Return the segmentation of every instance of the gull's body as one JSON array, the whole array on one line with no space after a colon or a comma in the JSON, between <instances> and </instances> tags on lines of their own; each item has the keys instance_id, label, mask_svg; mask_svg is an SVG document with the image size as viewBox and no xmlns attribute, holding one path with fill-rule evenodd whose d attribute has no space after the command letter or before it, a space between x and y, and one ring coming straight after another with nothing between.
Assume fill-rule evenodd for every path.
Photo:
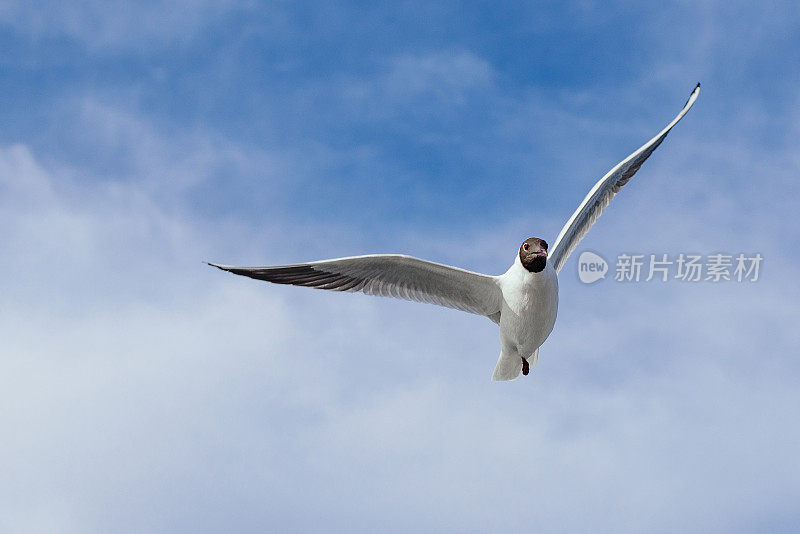
<instances>
[{"instance_id":1,"label":"gull's body","mask_svg":"<svg viewBox=\"0 0 800 534\"><path fill-rule=\"evenodd\" d=\"M500 330L501 352L493 376L493 380L508 380L518 377L523 368L523 359L534 366L538 358L538 349L548 337L554 327L558 306L558 282L556 270L549 264L539 273L528 272L523 266L518 256L509 270L496 279L502 293L502 308L500 320Z\"/></svg>"},{"instance_id":2,"label":"gull's body","mask_svg":"<svg viewBox=\"0 0 800 534\"><path fill-rule=\"evenodd\" d=\"M435 304L486 316L500 326L501 353L493 375L493 380L513 380L537 362L539 349L553 329L558 309L558 273L571 253L614 196L632 177L694 103L699 93L699 83L681 111L661 132L616 166L597 182L564 226L548 254L548 243L538 238L525 239L509 270L500 276L490 276L402 255L370 255L319 261L293 265L264 267L239 267L211 265L233 273L276 283L385 296Z\"/></svg>"}]
</instances>

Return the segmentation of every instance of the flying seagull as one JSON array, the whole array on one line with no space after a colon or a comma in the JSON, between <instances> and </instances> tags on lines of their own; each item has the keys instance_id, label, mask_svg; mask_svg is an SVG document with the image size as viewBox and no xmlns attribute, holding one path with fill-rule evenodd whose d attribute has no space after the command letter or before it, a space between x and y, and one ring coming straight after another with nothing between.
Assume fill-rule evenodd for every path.
<instances>
[{"instance_id":1,"label":"flying seagull","mask_svg":"<svg viewBox=\"0 0 800 534\"><path fill-rule=\"evenodd\" d=\"M486 316L499 325L501 350L492 379L504 381L516 379L520 373L526 375L538 359L538 350L553 329L558 307L558 273L571 253L613 198L632 177L696 101L700 86L698 82L680 113L658 134L613 168L595 184L561 230L551 248L543 239L532 237L522 243L511 267L503 275L491 276L404 255L368 255L325 260L292 265L257 267L240 267L208 264L232 273L270 282L338 291L358 292L434 304Z\"/></svg>"}]
</instances>

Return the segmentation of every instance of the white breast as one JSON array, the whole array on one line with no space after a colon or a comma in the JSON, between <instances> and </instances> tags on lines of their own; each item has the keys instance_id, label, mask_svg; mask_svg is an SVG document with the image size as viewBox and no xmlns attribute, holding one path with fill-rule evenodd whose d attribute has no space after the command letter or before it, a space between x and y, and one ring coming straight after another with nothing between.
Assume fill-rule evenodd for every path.
<instances>
[{"instance_id":1,"label":"white breast","mask_svg":"<svg viewBox=\"0 0 800 534\"><path fill-rule=\"evenodd\" d=\"M558 284L556 272L549 262L544 270L538 273L532 273L523 268L518 256L513 265L499 280L504 299L500 324L501 340L504 346L513 347L521 354L530 355L546 340L553 328L557 314L558 300Z\"/></svg>"}]
</instances>

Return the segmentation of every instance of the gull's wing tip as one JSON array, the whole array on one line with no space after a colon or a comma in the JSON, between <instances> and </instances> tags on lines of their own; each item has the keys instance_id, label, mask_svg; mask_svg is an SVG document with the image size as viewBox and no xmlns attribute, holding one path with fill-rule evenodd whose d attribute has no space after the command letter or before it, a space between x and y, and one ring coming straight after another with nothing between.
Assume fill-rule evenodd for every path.
<instances>
[{"instance_id":1,"label":"gull's wing tip","mask_svg":"<svg viewBox=\"0 0 800 534\"><path fill-rule=\"evenodd\" d=\"M700 81L699 83L698 81L696 85L690 94L684 106L685 108L688 104L693 103L693 99L697 99L696 98L699 92L701 85Z\"/></svg>"},{"instance_id":2,"label":"gull's wing tip","mask_svg":"<svg viewBox=\"0 0 800 534\"><path fill-rule=\"evenodd\" d=\"M229 266L216 264L209 262L203 262L210 266L217 268L224 271L229 271L233 267Z\"/></svg>"}]
</instances>

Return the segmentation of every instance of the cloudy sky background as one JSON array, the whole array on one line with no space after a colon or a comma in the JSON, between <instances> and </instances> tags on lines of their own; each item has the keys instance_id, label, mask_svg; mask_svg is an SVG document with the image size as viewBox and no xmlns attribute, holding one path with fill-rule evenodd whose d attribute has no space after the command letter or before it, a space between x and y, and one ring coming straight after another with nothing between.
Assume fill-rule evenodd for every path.
<instances>
[{"instance_id":1,"label":"cloudy sky background","mask_svg":"<svg viewBox=\"0 0 800 534\"><path fill-rule=\"evenodd\" d=\"M370 3L206 2L26 2L11 0L0 4L0 406L0 530L7 532L317 532L796 531L800 523L798 269L800 16L792 4L701 1L641 5L637 3L553 2L533 6L406 3L380 8ZM573 256L562 273L559 319L532 375L509 384L489 381L499 350L496 327L487 319L414 303L272 286L224 274L201 263L270 264L376 252L406 253L493 274L505 272L522 240L537 235L551 240L594 181L671 120L697 81L704 83L699 101L578 247L614 259L618 253L761 253L765 259L756 284L579 283Z\"/></svg>"}]
</instances>

